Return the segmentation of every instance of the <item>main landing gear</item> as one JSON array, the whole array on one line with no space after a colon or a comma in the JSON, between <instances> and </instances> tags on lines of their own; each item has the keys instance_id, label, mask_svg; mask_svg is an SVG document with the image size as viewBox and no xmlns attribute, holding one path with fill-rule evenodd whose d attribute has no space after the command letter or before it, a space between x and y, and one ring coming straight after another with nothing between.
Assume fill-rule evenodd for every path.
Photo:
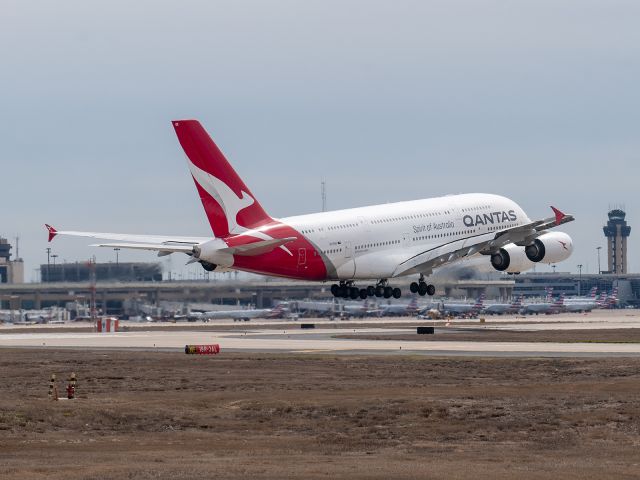
<instances>
[{"instance_id":1,"label":"main landing gear","mask_svg":"<svg viewBox=\"0 0 640 480\"><path fill-rule=\"evenodd\" d=\"M417 293L421 296L427 295L432 296L435 294L435 286L431 284L427 284L424 279L424 275L420 275L419 282L412 282L410 285L410 291L413 293Z\"/></svg>"},{"instance_id":2,"label":"main landing gear","mask_svg":"<svg viewBox=\"0 0 640 480\"><path fill-rule=\"evenodd\" d=\"M359 298L363 300L369 297L383 297L387 299L392 297L397 299L401 297L401 291L398 287L394 288L388 285L386 279L382 279L374 286L368 286L365 288L358 288L354 286L352 281L342 281L338 284L333 284L331 287L332 294L336 297L355 300Z\"/></svg>"}]
</instances>

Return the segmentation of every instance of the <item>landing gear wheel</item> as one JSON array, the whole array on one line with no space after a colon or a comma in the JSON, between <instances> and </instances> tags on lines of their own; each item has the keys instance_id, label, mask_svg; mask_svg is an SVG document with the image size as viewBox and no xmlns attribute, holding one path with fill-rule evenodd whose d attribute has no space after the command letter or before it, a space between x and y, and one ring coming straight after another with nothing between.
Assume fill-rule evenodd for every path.
<instances>
[{"instance_id":1,"label":"landing gear wheel","mask_svg":"<svg viewBox=\"0 0 640 480\"><path fill-rule=\"evenodd\" d=\"M332 284L331 287L331 292L335 298L336 297L339 296L340 286L337 284Z\"/></svg>"},{"instance_id":2,"label":"landing gear wheel","mask_svg":"<svg viewBox=\"0 0 640 480\"><path fill-rule=\"evenodd\" d=\"M339 286L338 297L344 298L348 298L348 289L346 286L342 285L343 286Z\"/></svg>"},{"instance_id":3,"label":"landing gear wheel","mask_svg":"<svg viewBox=\"0 0 640 480\"><path fill-rule=\"evenodd\" d=\"M349 290L349 295L352 300L354 300L358 298L359 296L359 289L358 289L355 287L350 287Z\"/></svg>"},{"instance_id":4,"label":"landing gear wheel","mask_svg":"<svg viewBox=\"0 0 640 480\"><path fill-rule=\"evenodd\" d=\"M435 293L435 286L431 284L428 284L426 288L426 292L429 296L433 296Z\"/></svg>"},{"instance_id":5,"label":"landing gear wheel","mask_svg":"<svg viewBox=\"0 0 640 480\"><path fill-rule=\"evenodd\" d=\"M375 287L371 286L368 286L367 289L367 295L371 297L375 295L376 294L376 290Z\"/></svg>"},{"instance_id":6,"label":"landing gear wheel","mask_svg":"<svg viewBox=\"0 0 640 480\"><path fill-rule=\"evenodd\" d=\"M393 288L392 295L395 299L397 299L401 297L401 290L398 288Z\"/></svg>"},{"instance_id":7,"label":"landing gear wheel","mask_svg":"<svg viewBox=\"0 0 640 480\"><path fill-rule=\"evenodd\" d=\"M379 286L375 287L375 296L378 297L382 297L384 294L384 287L382 286Z\"/></svg>"},{"instance_id":8,"label":"landing gear wheel","mask_svg":"<svg viewBox=\"0 0 640 480\"><path fill-rule=\"evenodd\" d=\"M418 293L419 289L419 284L416 282L412 282L409 288L411 293Z\"/></svg>"},{"instance_id":9,"label":"landing gear wheel","mask_svg":"<svg viewBox=\"0 0 640 480\"><path fill-rule=\"evenodd\" d=\"M365 288L359 290L359 295L360 299L364 300L368 297L368 293L367 289L363 289Z\"/></svg>"},{"instance_id":10,"label":"landing gear wheel","mask_svg":"<svg viewBox=\"0 0 640 480\"><path fill-rule=\"evenodd\" d=\"M384 295L383 293L384 298L388 299L389 298L393 295L393 289L390 287L384 287Z\"/></svg>"},{"instance_id":11,"label":"landing gear wheel","mask_svg":"<svg viewBox=\"0 0 640 480\"><path fill-rule=\"evenodd\" d=\"M423 282L420 282L418 288L418 292L420 296L423 296L427 294L428 288L427 284Z\"/></svg>"}]
</instances>

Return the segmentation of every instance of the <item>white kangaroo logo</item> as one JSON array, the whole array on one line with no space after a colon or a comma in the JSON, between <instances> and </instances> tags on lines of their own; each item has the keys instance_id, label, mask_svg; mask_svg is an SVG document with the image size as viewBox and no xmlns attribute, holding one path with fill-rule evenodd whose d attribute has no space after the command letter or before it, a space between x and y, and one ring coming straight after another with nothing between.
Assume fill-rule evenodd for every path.
<instances>
[{"instance_id":1,"label":"white kangaroo logo","mask_svg":"<svg viewBox=\"0 0 640 480\"><path fill-rule=\"evenodd\" d=\"M247 231L246 227L240 226L237 222L237 216L239 212L255 203L254 197L241 190L241 197L237 196L230 187L218 178L199 168L189 161L189 168L195 179L202 188L217 201L223 210L228 224L228 229L230 233L239 234Z\"/></svg>"},{"instance_id":2,"label":"white kangaroo logo","mask_svg":"<svg viewBox=\"0 0 640 480\"><path fill-rule=\"evenodd\" d=\"M195 180L207 193L213 197L223 210L228 224L229 233L238 234L247 233L252 236L266 240L273 240L273 237L256 230L251 230L237 223L237 216L239 212L255 203L255 199L243 190L240 197L224 182L213 175L197 167L188 158L188 166ZM287 247L281 244L280 248L292 256L293 255Z\"/></svg>"}]
</instances>

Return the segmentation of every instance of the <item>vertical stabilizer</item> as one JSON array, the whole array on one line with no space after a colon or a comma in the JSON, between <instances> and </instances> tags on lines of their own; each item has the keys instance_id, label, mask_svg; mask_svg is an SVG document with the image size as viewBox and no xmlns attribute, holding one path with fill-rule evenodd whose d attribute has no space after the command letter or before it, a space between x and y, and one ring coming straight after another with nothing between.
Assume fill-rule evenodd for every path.
<instances>
[{"instance_id":1,"label":"vertical stabilizer","mask_svg":"<svg viewBox=\"0 0 640 480\"><path fill-rule=\"evenodd\" d=\"M197 120L175 120L173 125L181 145L187 157L189 167L213 232L216 237L225 237L231 234L239 234L249 229L258 227L271 221L269 217L202 126Z\"/></svg>"}]
</instances>

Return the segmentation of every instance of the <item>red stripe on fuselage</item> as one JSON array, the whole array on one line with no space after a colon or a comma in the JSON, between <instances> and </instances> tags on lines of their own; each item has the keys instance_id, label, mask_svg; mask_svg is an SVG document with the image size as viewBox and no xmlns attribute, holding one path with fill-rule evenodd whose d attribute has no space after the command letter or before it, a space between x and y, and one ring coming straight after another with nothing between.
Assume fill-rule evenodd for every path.
<instances>
[{"instance_id":1,"label":"red stripe on fuselage","mask_svg":"<svg viewBox=\"0 0 640 480\"><path fill-rule=\"evenodd\" d=\"M309 241L301 234L291 227L277 222L272 222L260 228L261 232L275 239L291 237L296 237L297 239L269 252L254 256L248 256L234 255L234 263L233 268L263 274L306 280L325 280L327 276L327 269L321 255ZM223 239L230 246L241 245L263 240L249 234L240 234Z\"/></svg>"}]
</instances>

